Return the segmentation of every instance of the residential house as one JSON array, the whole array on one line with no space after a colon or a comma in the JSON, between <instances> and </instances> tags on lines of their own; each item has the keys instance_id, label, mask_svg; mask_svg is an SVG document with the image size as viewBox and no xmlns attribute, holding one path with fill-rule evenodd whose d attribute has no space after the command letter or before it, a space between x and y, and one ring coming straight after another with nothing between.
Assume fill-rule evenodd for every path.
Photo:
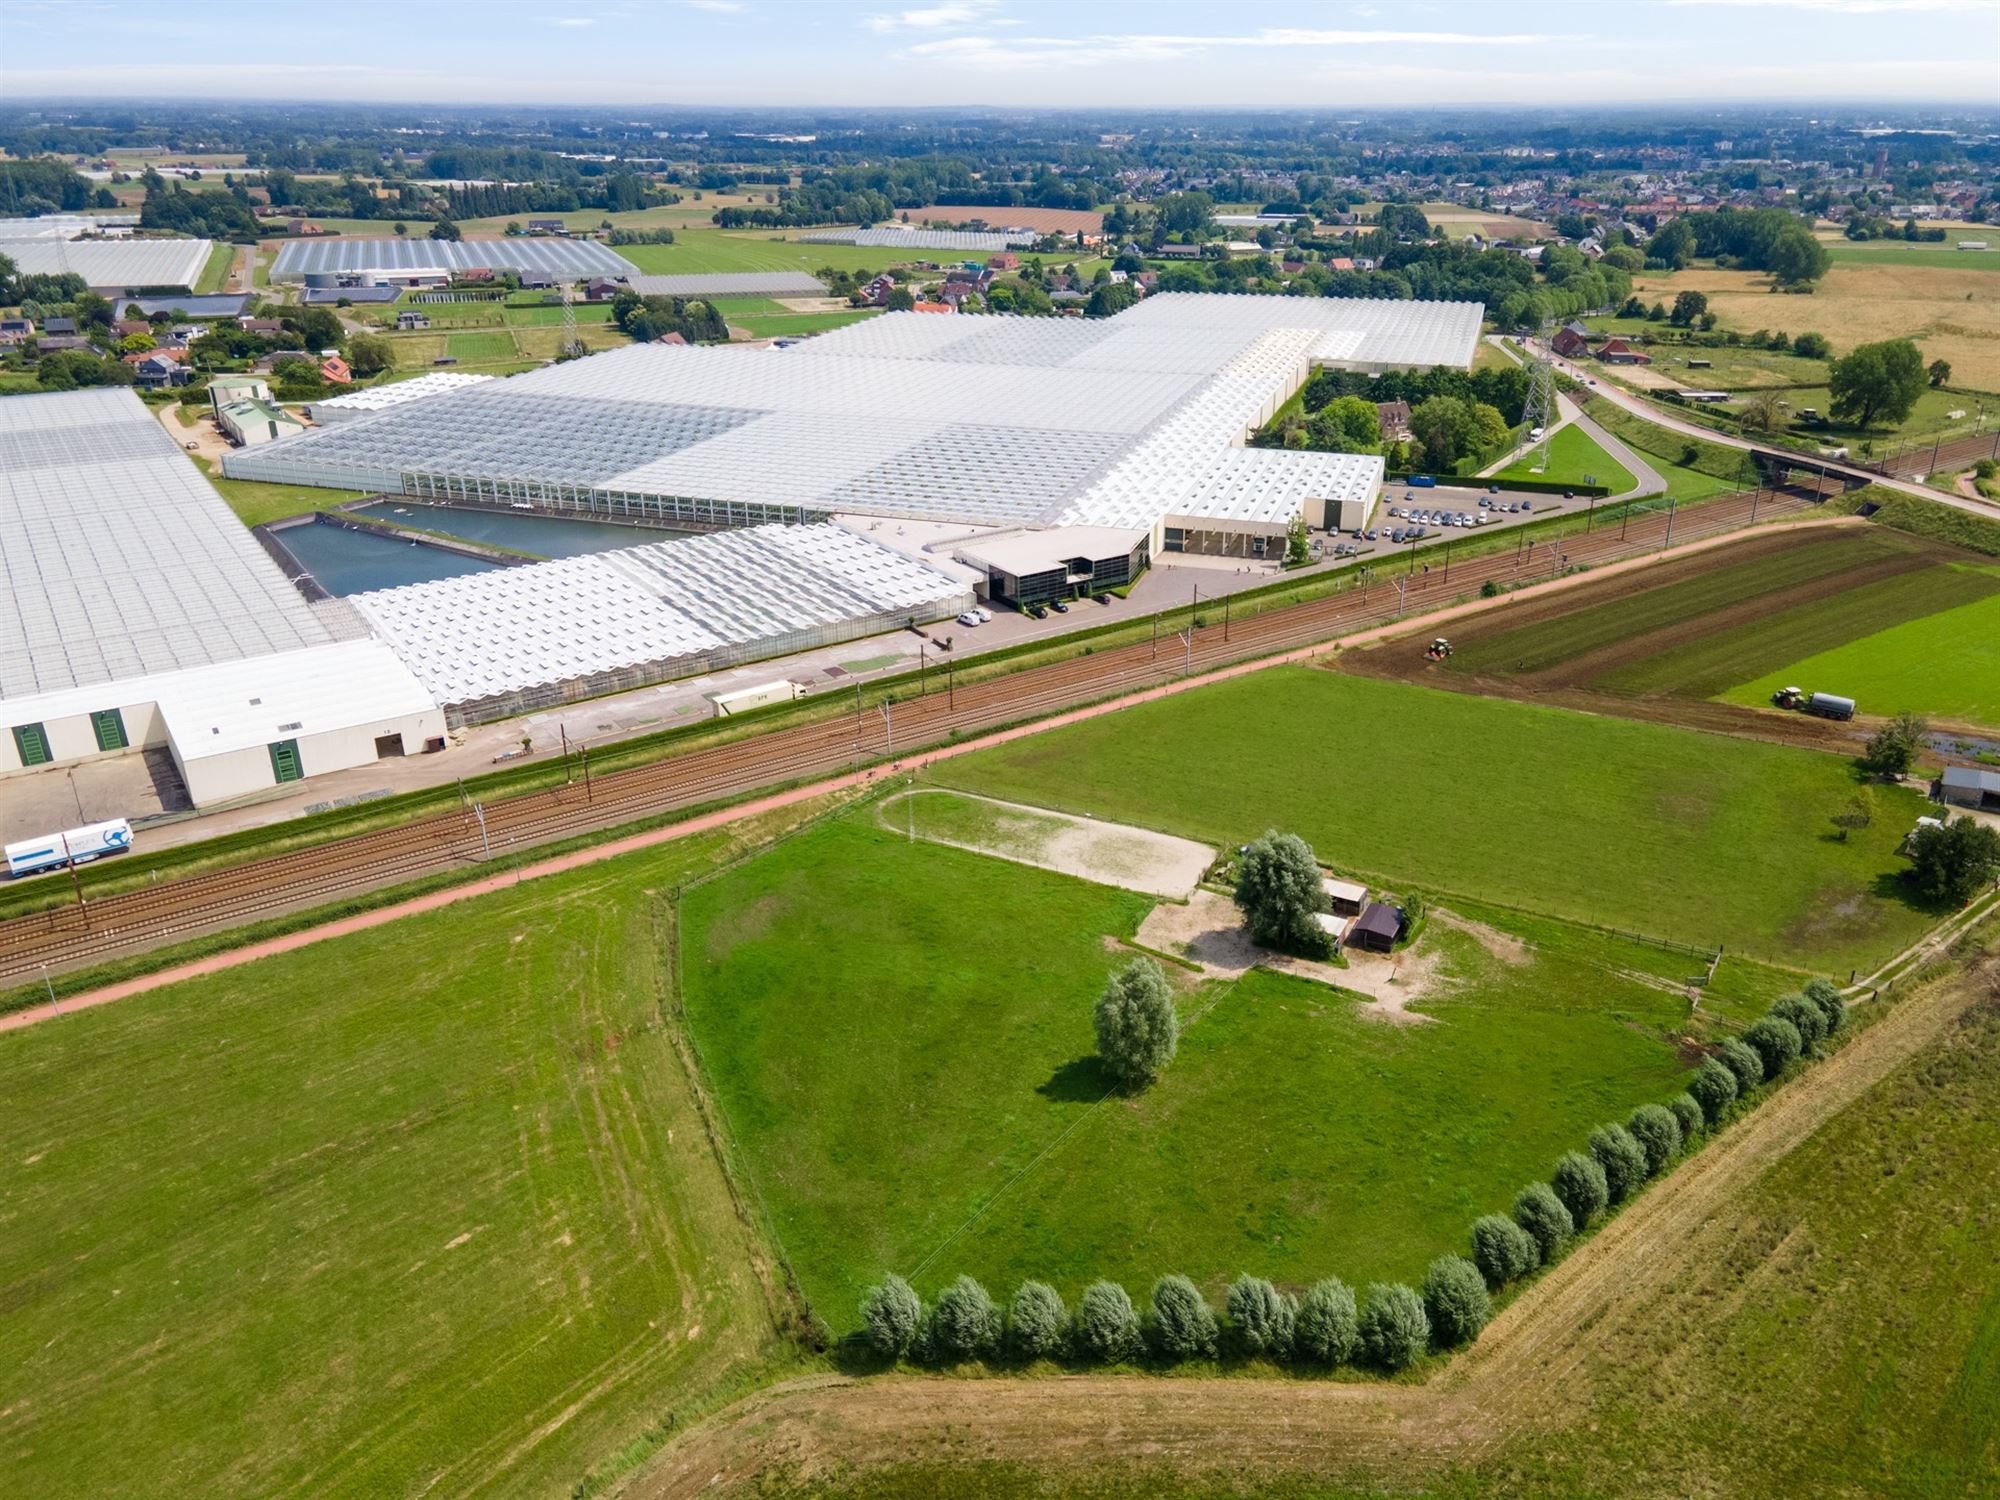
<instances>
[{"instance_id":1,"label":"residential house","mask_svg":"<svg viewBox=\"0 0 2000 1500\"><path fill-rule=\"evenodd\" d=\"M148 321L139 319L128 319L115 322L112 328L119 338L141 335L151 336L151 325Z\"/></svg>"},{"instance_id":2,"label":"residential house","mask_svg":"<svg viewBox=\"0 0 2000 1500\"><path fill-rule=\"evenodd\" d=\"M1141 288L1143 292L1150 292L1157 288L1160 273L1150 270L1144 270L1135 274L1133 279Z\"/></svg>"},{"instance_id":3,"label":"residential house","mask_svg":"<svg viewBox=\"0 0 2000 1500\"><path fill-rule=\"evenodd\" d=\"M191 371L175 356L179 351L157 350L125 357L134 371L134 384L141 389L160 389L187 385L192 377Z\"/></svg>"},{"instance_id":4,"label":"residential house","mask_svg":"<svg viewBox=\"0 0 2000 1500\"><path fill-rule=\"evenodd\" d=\"M45 333L36 338L35 345L38 352L44 354L53 352L80 351L96 352L88 339L75 335L49 335Z\"/></svg>"},{"instance_id":5,"label":"residential house","mask_svg":"<svg viewBox=\"0 0 2000 1500\"><path fill-rule=\"evenodd\" d=\"M1197 260L1201 258L1202 247L1198 245L1174 244L1166 244L1151 252L1152 258L1174 260Z\"/></svg>"},{"instance_id":6,"label":"residential house","mask_svg":"<svg viewBox=\"0 0 2000 1500\"><path fill-rule=\"evenodd\" d=\"M304 237L323 236L331 231L303 217L294 217L287 220L286 233L291 236Z\"/></svg>"},{"instance_id":7,"label":"residential house","mask_svg":"<svg viewBox=\"0 0 2000 1500\"><path fill-rule=\"evenodd\" d=\"M0 318L0 346L14 346L34 337L35 325L31 319L16 317L14 318Z\"/></svg>"},{"instance_id":8,"label":"residential house","mask_svg":"<svg viewBox=\"0 0 2000 1500\"><path fill-rule=\"evenodd\" d=\"M76 335L80 331L76 319L65 317L51 317L44 320L43 333L51 335Z\"/></svg>"},{"instance_id":9,"label":"residential house","mask_svg":"<svg viewBox=\"0 0 2000 1500\"><path fill-rule=\"evenodd\" d=\"M1408 441L1412 435L1410 424L1411 416L1411 406L1406 400L1395 400L1376 404L1381 437L1384 442Z\"/></svg>"},{"instance_id":10,"label":"residential house","mask_svg":"<svg viewBox=\"0 0 2000 1500\"><path fill-rule=\"evenodd\" d=\"M585 284L585 300L593 303L613 300L620 294L628 289L624 282L605 278L594 278Z\"/></svg>"},{"instance_id":11,"label":"residential house","mask_svg":"<svg viewBox=\"0 0 2000 1500\"><path fill-rule=\"evenodd\" d=\"M1602 363L1625 365L1649 365L1653 362L1650 355L1623 339L1614 338L1609 340L1597 350L1597 357Z\"/></svg>"},{"instance_id":12,"label":"residential house","mask_svg":"<svg viewBox=\"0 0 2000 1500\"><path fill-rule=\"evenodd\" d=\"M943 314L950 314L956 312L956 308L951 304L943 302L919 301L914 304L913 311L920 313Z\"/></svg>"},{"instance_id":13,"label":"residential house","mask_svg":"<svg viewBox=\"0 0 2000 1500\"><path fill-rule=\"evenodd\" d=\"M879 307L885 305L891 292L895 289L897 283L893 277L885 272L876 276L862 288L862 293L871 305Z\"/></svg>"},{"instance_id":14,"label":"residential house","mask_svg":"<svg viewBox=\"0 0 2000 1500\"><path fill-rule=\"evenodd\" d=\"M1019 257L1010 252L999 252L989 257L986 263L987 267L995 273L1016 271L1020 265Z\"/></svg>"},{"instance_id":15,"label":"residential house","mask_svg":"<svg viewBox=\"0 0 2000 1500\"><path fill-rule=\"evenodd\" d=\"M1587 338L1575 325L1569 325L1559 330L1551 340L1551 347L1556 354L1567 359L1578 359L1589 353Z\"/></svg>"},{"instance_id":16,"label":"residential house","mask_svg":"<svg viewBox=\"0 0 2000 1500\"><path fill-rule=\"evenodd\" d=\"M330 384L347 384L353 381L352 371L338 354L327 354L322 359L319 366L322 377Z\"/></svg>"},{"instance_id":17,"label":"residential house","mask_svg":"<svg viewBox=\"0 0 2000 1500\"><path fill-rule=\"evenodd\" d=\"M653 342L660 344L688 347L688 341L679 331L669 331L657 337Z\"/></svg>"},{"instance_id":18,"label":"residential house","mask_svg":"<svg viewBox=\"0 0 2000 1500\"><path fill-rule=\"evenodd\" d=\"M284 332L284 326L281 320L261 318L238 319L241 328L245 331L265 337L270 337Z\"/></svg>"}]
</instances>

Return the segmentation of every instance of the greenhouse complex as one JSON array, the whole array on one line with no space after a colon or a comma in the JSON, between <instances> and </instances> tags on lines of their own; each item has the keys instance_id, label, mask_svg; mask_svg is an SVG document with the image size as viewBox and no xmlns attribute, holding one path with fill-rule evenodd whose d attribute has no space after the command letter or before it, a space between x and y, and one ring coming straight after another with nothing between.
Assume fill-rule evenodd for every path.
<instances>
[{"instance_id":1,"label":"greenhouse complex","mask_svg":"<svg viewBox=\"0 0 2000 1500\"><path fill-rule=\"evenodd\" d=\"M1291 399L1316 364L1368 371L1471 364L1481 317L1477 303L1163 294L1106 320L888 314L789 347L641 345L352 414L338 424L226 456L229 478L331 487L474 506L632 520L708 535L355 595L351 603L460 723L951 616L981 595L1021 606L1125 583L1163 553L1275 559L1292 525L1351 528L1367 522L1384 478L1380 457L1246 448L1246 438ZM894 546L888 522L924 523L928 539Z\"/></svg>"}]
</instances>

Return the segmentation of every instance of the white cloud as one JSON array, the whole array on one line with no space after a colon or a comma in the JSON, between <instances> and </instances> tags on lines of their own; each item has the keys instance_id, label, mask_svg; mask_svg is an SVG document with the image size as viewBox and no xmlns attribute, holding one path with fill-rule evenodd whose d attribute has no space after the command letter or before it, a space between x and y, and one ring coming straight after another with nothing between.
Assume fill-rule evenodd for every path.
<instances>
[{"instance_id":1,"label":"white cloud","mask_svg":"<svg viewBox=\"0 0 2000 1500\"><path fill-rule=\"evenodd\" d=\"M738 0L679 0L686 8L721 14L737 14L743 12L748 8Z\"/></svg>"},{"instance_id":2,"label":"white cloud","mask_svg":"<svg viewBox=\"0 0 2000 1500\"><path fill-rule=\"evenodd\" d=\"M943 0L940 4L888 13L874 13L863 18L863 24L879 34L905 30L928 31L962 28L990 20L995 6L992 0Z\"/></svg>"},{"instance_id":3,"label":"white cloud","mask_svg":"<svg viewBox=\"0 0 2000 1500\"><path fill-rule=\"evenodd\" d=\"M565 28L580 28L594 26L597 21L592 17L559 17L553 19L552 24Z\"/></svg>"}]
</instances>

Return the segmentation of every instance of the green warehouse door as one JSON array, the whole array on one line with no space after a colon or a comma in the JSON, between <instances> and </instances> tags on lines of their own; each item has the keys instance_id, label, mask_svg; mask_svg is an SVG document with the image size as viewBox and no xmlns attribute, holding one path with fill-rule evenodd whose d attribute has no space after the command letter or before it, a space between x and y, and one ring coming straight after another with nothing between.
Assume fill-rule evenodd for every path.
<instances>
[{"instance_id":1,"label":"green warehouse door","mask_svg":"<svg viewBox=\"0 0 2000 1500\"><path fill-rule=\"evenodd\" d=\"M115 709L93 712L90 717L99 751L116 751L129 747L120 709Z\"/></svg>"},{"instance_id":2,"label":"green warehouse door","mask_svg":"<svg viewBox=\"0 0 2000 1500\"><path fill-rule=\"evenodd\" d=\"M276 782L281 783L302 779L302 771L296 739L271 743L268 748Z\"/></svg>"},{"instance_id":3,"label":"green warehouse door","mask_svg":"<svg viewBox=\"0 0 2000 1500\"><path fill-rule=\"evenodd\" d=\"M44 727L40 722L14 726L13 733L20 762L25 768L47 763L52 759Z\"/></svg>"}]
</instances>

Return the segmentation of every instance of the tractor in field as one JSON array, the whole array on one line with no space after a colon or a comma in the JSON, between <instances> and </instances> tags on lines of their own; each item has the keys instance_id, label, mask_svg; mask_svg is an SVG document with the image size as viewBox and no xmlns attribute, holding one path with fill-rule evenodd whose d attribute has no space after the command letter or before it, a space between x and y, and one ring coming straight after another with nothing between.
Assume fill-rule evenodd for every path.
<instances>
[{"instance_id":1,"label":"tractor in field","mask_svg":"<svg viewBox=\"0 0 2000 1500\"><path fill-rule=\"evenodd\" d=\"M1771 694L1771 700L1774 706L1784 709L1796 709L1803 706L1806 696L1800 688L1793 686L1787 686Z\"/></svg>"},{"instance_id":2,"label":"tractor in field","mask_svg":"<svg viewBox=\"0 0 2000 1500\"><path fill-rule=\"evenodd\" d=\"M1425 657L1427 661L1439 662L1450 658L1453 653L1452 645L1446 638L1438 637L1426 648Z\"/></svg>"}]
</instances>

